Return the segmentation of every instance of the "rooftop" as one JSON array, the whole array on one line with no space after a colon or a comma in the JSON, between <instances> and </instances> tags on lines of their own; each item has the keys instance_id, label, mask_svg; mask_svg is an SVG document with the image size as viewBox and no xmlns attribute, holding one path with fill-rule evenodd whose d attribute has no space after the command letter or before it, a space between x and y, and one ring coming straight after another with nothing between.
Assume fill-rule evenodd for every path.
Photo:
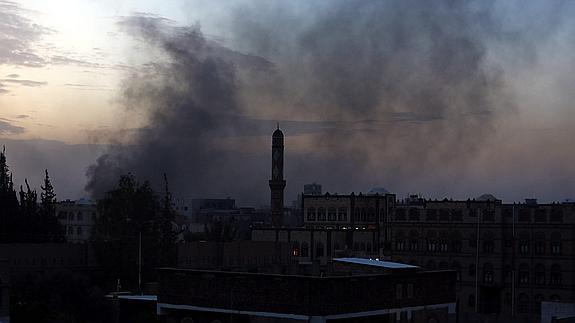
<instances>
[{"instance_id":1,"label":"rooftop","mask_svg":"<svg viewBox=\"0 0 575 323\"><path fill-rule=\"evenodd\" d=\"M335 258L332 260L341 262L357 264L362 265L379 267L389 269L411 269L420 268L417 266L412 265L394 262L377 260L364 258Z\"/></svg>"}]
</instances>

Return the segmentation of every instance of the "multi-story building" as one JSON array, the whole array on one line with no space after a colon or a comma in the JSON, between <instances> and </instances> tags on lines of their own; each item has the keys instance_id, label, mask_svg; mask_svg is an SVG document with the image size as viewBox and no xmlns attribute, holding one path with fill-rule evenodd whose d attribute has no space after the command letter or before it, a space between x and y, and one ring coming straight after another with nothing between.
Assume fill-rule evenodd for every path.
<instances>
[{"instance_id":1,"label":"multi-story building","mask_svg":"<svg viewBox=\"0 0 575 323\"><path fill-rule=\"evenodd\" d=\"M454 201L450 200L434 201L413 197L399 202L393 210L387 226L391 229L389 239L393 242L385 253L396 261L403 261L430 269L455 269L458 273L458 292L459 310L463 318L468 320L483 316L490 316L502 322L509 322L515 319L538 322L542 301L564 301L573 302L575 298L575 262L573 258L575 231L575 204L539 204L533 199L521 204L503 204L492 196L484 195L477 199L464 201Z\"/></svg>"},{"instance_id":2,"label":"multi-story building","mask_svg":"<svg viewBox=\"0 0 575 323\"><path fill-rule=\"evenodd\" d=\"M66 200L57 203L56 210L56 214L60 223L65 227L66 233L66 241L74 243L82 243L88 241L91 236L92 230L97 218L97 206L95 202L89 200L81 199L76 201Z\"/></svg>"},{"instance_id":3,"label":"multi-story building","mask_svg":"<svg viewBox=\"0 0 575 323\"><path fill-rule=\"evenodd\" d=\"M334 259L331 270L317 274L292 275L288 274L172 268L159 269L159 293L157 299L157 314L166 321L185 322L312 322L318 323L333 322L377 322L450 323L456 321L455 306L455 276L453 271L426 271L414 266L389 262L352 258Z\"/></svg>"}]
</instances>

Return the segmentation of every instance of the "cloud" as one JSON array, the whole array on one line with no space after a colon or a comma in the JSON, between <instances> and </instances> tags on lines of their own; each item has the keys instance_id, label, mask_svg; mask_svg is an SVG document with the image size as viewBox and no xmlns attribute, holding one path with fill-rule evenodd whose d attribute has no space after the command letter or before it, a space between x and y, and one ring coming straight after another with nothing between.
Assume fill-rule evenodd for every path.
<instances>
[{"instance_id":1,"label":"cloud","mask_svg":"<svg viewBox=\"0 0 575 323\"><path fill-rule=\"evenodd\" d=\"M47 85L47 82L43 82L30 80L23 80L17 79L19 80L11 79L1 79L0 82L7 83L15 84L28 87L38 87L42 86Z\"/></svg>"},{"instance_id":2,"label":"cloud","mask_svg":"<svg viewBox=\"0 0 575 323\"><path fill-rule=\"evenodd\" d=\"M0 135L12 135L21 134L25 132L25 128L11 124L8 120L4 119L0 119Z\"/></svg>"},{"instance_id":3,"label":"cloud","mask_svg":"<svg viewBox=\"0 0 575 323\"><path fill-rule=\"evenodd\" d=\"M18 74L10 74L5 77L9 78L18 78L21 76Z\"/></svg>"},{"instance_id":4,"label":"cloud","mask_svg":"<svg viewBox=\"0 0 575 323\"><path fill-rule=\"evenodd\" d=\"M40 67L45 65L46 61L37 52L35 45L44 35L53 33L53 31L40 25L36 24L29 18L30 12L22 7L17 3L10 1L0 0L0 64L15 65L31 67Z\"/></svg>"}]
</instances>

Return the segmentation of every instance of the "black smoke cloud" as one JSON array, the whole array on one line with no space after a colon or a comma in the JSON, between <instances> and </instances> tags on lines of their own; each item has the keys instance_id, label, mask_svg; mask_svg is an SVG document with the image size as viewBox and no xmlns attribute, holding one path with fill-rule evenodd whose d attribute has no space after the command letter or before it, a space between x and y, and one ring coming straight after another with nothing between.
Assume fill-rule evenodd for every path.
<instances>
[{"instance_id":1,"label":"black smoke cloud","mask_svg":"<svg viewBox=\"0 0 575 323\"><path fill-rule=\"evenodd\" d=\"M304 182L319 181L332 190L343 192L366 190L369 186L383 183L393 190L435 192L439 194L465 191L461 183L469 165L497 131L497 118L517 112L515 100L505 81L505 68L489 58L494 48L518 48L516 62L526 62L537 59L530 40L522 31L503 24L493 1L316 1L236 3L228 9L226 43L204 37L198 26L178 27L166 19L152 16L135 16L122 19L120 26L164 58L126 76L121 99L128 112L148 116L148 126L138 131L134 145L116 146L89 168L88 190L98 195L110 187L118 174L128 172L154 180L166 171L179 195L234 196L243 201L266 202L267 194L269 135L274 129L272 120L281 120L287 137L286 173L288 177L288 198L294 195ZM257 149L248 149L254 141Z\"/></svg>"}]
</instances>

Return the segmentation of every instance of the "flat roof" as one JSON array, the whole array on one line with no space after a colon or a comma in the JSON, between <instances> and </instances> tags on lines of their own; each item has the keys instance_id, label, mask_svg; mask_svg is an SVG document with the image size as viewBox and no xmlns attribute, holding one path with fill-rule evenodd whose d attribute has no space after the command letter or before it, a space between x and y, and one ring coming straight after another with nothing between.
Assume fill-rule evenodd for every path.
<instances>
[{"instance_id":1,"label":"flat roof","mask_svg":"<svg viewBox=\"0 0 575 323\"><path fill-rule=\"evenodd\" d=\"M157 295L126 295L121 294L117 295L108 295L105 297L112 298L123 299L127 300L146 301L157 301Z\"/></svg>"},{"instance_id":2,"label":"flat roof","mask_svg":"<svg viewBox=\"0 0 575 323\"><path fill-rule=\"evenodd\" d=\"M341 262L357 264L392 269L406 269L413 268L411 269L420 268L417 266L395 262L377 260L364 258L335 258L332 260Z\"/></svg>"}]
</instances>

